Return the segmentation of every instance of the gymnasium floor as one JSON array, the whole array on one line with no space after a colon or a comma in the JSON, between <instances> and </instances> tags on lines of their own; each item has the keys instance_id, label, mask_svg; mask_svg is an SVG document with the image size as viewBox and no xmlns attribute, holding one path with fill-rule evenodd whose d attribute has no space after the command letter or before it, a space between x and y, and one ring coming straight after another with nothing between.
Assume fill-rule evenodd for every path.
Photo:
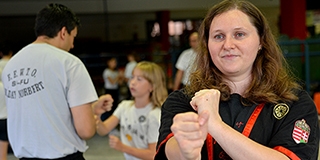
<instances>
[{"instance_id":1,"label":"gymnasium floor","mask_svg":"<svg viewBox=\"0 0 320 160\"><path fill-rule=\"evenodd\" d=\"M122 153L116 150L110 148L108 142L108 136L102 137L98 135L95 135L92 139L88 140L87 143L89 147L89 149L85 152L84 157L85 155L86 160L125 160L125 159ZM8 155L8 160L19 160L11 154ZM320 160L320 152L319 155L318 160Z\"/></svg>"},{"instance_id":2,"label":"gymnasium floor","mask_svg":"<svg viewBox=\"0 0 320 160\"><path fill-rule=\"evenodd\" d=\"M102 136L96 135L91 139L87 141L89 148L85 153L84 156L86 160L125 160L125 159L122 153L109 147L108 138L108 136L100 137ZM8 155L8 160L19 160L11 154Z\"/></svg>"}]
</instances>

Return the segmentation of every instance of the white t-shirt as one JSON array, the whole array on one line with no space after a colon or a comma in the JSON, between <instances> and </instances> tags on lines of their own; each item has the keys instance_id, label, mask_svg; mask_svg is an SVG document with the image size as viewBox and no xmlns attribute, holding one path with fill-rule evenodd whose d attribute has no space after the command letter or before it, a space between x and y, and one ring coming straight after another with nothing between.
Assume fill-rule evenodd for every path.
<instances>
[{"instance_id":1,"label":"white t-shirt","mask_svg":"<svg viewBox=\"0 0 320 160\"><path fill-rule=\"evenodd\" d=\"M103 77L105 85L105 87L104 85L105 89L118 89L118 83L116 83L112 84L108 79L108 77L112 77L110 78L115 79L119 74L119 72L115 70L112 70L108 68L106 68L103 73Z\"/></svg>"},{"instance_id":2,"label":"white t-shirt","mask_svg":"<svg viewBox=\"0 0 320 160\"><path fill-rule=\"evenodd\" d=\"M124 75L126 79L127 77L129 80L132 76L132 73L134 68L137 64L137 62L136 61L132 61L126 64Z\"/></svg>"},{"instance_id":3,"label":"white t-shirt","mask_svg":"<svg viewBox=\"0 0 320 160\"><path fill-rule=\"evenodd\" d=\"M143 108L136 108L134 105L134 101L130 100L123 100L118 106L114 112L113 115L117 117L120 121L120 138L122 142L126 145L137 148L144 149L148 149L148 144L152 143L156 143L158 139L160 123L161 109L159 108L153 108L152 102ZM139 160L139 159L128 154L124 153L126 160Z\"/></svg>"},{"instance_id":4,"label":"white t-shirt","mask_svg":"<svg viewBox=\"0 0 320 160\"><path fill-rule=\"evenodd\" d=\"M3 70L5 66L9 60L8 59L4 59L2 58L2 59L0 59L0 70ZM1 80L1 74L0 74L0 81L3 81ZM2 73L0 72L0 73Z\"/></svg>"},{"instance_id":5,"label":"white t-shirt","mask_svg":"<svg viewBox=\"0 0 320 160\"><path fill-rule=\"evenodd\" d=\"M6 119L7 117L7 111L6 107L5 98L4 89L1 77L2 73L3 70L8 61L7 59L0 59L0 119Z\"/></svg>"},{"instance_id":6,"label":"white t-shirt","mask_svg":"<svg viewBox=\"0 0 320 160\"><path fill-rule=\"evenodd\" d=\"M185 86L187 83L188 79L191 72L192 66L195 60L196 56L196 52L191 48L189 48L181 53L176 63L175 67L180 70L184 71L184 72L181 83L182 82Z\"/></svg>"},{"instance_id":7,"label":"white t-shirt","mask_svg":"<svg viewBox=\"0 0 320 160\"><path fill-rule=\"evenodd\" d=\"M3 71L2 78L5 90L8 114L8 134L10 143L16 157L34 157L48 159L63 157L78 151L83 152L88 148L85 141L80 138L76 132L71 113L71 108L77 106L89 103L95 101L98 97L91 79L84 65L80 59L69 53L48 44L43 43L41 44L29 44L12 57Z\"/></svg>"},{"instance_id":8,"label":"white t-shirt","mask_svg":"<svg viewBox=\"0 0 320 160\"><path fill-rule=\"evenodd\" d=\"M5 98L4 88L2 83L0 80L0 119L6 119L7 117L7 111L6 107ZM1 70L0 72L1 74Z\"/></svg>"}]
</instances>

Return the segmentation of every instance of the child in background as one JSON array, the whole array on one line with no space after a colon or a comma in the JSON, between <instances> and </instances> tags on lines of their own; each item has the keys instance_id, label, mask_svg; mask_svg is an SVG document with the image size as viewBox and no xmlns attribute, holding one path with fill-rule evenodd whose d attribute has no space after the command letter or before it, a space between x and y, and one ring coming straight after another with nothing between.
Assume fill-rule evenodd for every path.
<instances>
[{"instance_id":1,"label":"child in background","mask_svg":"<svg viewBox=\"0 0 320 160\"><path fill-rule=\"evenodd\" d=\"M165 75L162 68L153 62L142 61L137 64L132 73L132 77L130 81L130 91L134 100L123 100L111 116L106 120L102 122L98 117L97 120L97 133L102 136L106 135L120 123L120 139L117 137L109 134L109 143L111 147L124 153L126 160L153 159L156 152L156 146L158 135L158 131L160 124L161 106L168 94L167 92Z\"/></svg>"},{"instance_id":2,"label":"child in background","mask_svg":"<svg viewBox=\"0 0 320 160\"><path fill-rule=\"evenodd\" d=\"M119 100L119 83L120 85L123 81L123 72L119 72L117 69L117 59L113 57L107 60L107 67L104 71L103 73L103 77L105 85L104 84L105 90L105 94L110 94L114 100L112 110L101 115L101 117L100 117L102 121L106 119L110 116L112 115L118 104Z\"/></svg>"},{"instance_id":3,"label":"child in background","mask_svg":"<svg viewBox=\"0 0 320 160\"><path fill-rule=\"evenodd\" d=\"M128 94L126 99L130 100L132 98L131 94L129 90L129 81L132 75L132 72L137 63L136 59L135 58L135 54L136 53L132 52L128 54L127 57L128 62L125 67L124 75L124 79L127 84Z\"/></svg>"}]
</instances>

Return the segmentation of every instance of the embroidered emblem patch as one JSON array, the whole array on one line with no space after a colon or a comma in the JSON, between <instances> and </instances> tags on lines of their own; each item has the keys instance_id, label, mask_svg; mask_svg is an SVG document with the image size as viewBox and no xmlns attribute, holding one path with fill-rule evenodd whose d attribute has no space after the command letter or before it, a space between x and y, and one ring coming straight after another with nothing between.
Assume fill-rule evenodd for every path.
<instances>
[{"instance_id":1,"label":"embroidered emblem patch","mask_svg":"<svg viewBox=\"0 0 320 160\"><path fill-rule=\"evenodd\" d=\"M289 106L287 104L283 103L278 103L280 104L275 105L273 110L273 114L275 118L279 120L283 118L289 111Z\"/></svg>"},{"instance_id":2,"label":"embroidered emblem patch","mask_svg":"<svg viewBox=\"0 0 320 160\"><path fill-rule=\"evenodd\" d=\"M294 127L293 131L292 136L294 140L297 144L302 143L307 143L308 141L309 136L310 132L310 128L309 126L303 118L302 120L300 120L296 121Z\"/></svg>"}]
</instances>

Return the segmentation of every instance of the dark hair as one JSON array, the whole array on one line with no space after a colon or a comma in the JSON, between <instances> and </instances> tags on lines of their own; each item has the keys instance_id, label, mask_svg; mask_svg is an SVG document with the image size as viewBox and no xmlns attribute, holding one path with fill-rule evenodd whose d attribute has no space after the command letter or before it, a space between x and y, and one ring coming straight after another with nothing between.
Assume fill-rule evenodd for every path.
<instances>
[{"instance_id":1,"label":"dark hair","mask_svg":"<svg viewBox=\"0 0 320 160\"><path fill-rule=\"evenodd\" d=\"M256 6L247 1L237 0L224 0L211 8L208 12L199 29L199 34L200 38L197 59L195 63L196 70L191 74L189 80L191 84L186 86L186 91L189 96L193 96L194 93L202 89L212 88L217 89L221 92L221 100L224 101L229 100L231 92L229 87L223 80L223 75L211 60L210 54L207 46L208 42L209 32L212 20L218 15L234 9L242 12L248 16L253 26L255 27L260 38L261 48L254 62L252 72L252 81L250 85L245 91L243 96L246 97L246 102L253 103L269 102L274 103L281 101L290 102L298 99L295 93L296 90L301 88L289 70L285 59L273 35L266 19Z\"/></svg>"},{"instance_id":2,"label":"dark hair","mask_svg":"<svg viewBox=\"0 0 320 160\"><path fill-rule=\"evenodd\" d=\"M54 38L60 30L64 27L66 27L67 32L70 34L73 29L80 26L80 21L72 11L72 10L65 6L61 4L52 4L54 3L47 5L46 7L39 11L37 15L34 29L37 37L43 35L47 36L50 38Z\"/></svg>"}]
</instances>

